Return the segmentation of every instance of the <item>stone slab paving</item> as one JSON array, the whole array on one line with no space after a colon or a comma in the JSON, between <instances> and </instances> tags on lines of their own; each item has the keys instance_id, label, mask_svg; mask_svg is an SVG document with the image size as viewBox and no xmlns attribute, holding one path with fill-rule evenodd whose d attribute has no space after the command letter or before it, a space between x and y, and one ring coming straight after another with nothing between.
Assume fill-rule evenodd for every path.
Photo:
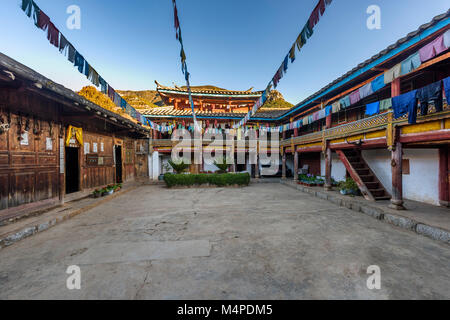
<instances>
[{"instance_id":1,"label":"stone slab paving","mask_svg":"<svg viewBox=\"0 0 450 320\"><path fill-rule=\"evenodd\" d=\"M0 299L419 299L450 299L450 246L348 209L277 183L261 183L244 188L168 189L158 186L143 186L77 216L46 231L0 250ZM366 285L367 267L378 264L381 271L381 290L369 290ZM81 270L81 290L68 290L66 268L77 264Z\"/></svg>"}]
</instances>

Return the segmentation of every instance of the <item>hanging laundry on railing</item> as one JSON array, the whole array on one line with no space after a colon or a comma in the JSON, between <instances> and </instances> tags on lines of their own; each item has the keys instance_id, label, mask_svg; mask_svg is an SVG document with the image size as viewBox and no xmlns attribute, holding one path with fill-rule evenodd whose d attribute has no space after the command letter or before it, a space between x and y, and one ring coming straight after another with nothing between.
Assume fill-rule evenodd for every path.
<instances>
[{"instance_id":1,"label":"hanging laundry on railing","mask_svg":"<svg viewBox=\"0 0 450 320\"><path fill-rule=\"evenodd\" d=\"M401 63L399 63L389 70L385 72L384 76L384 80L385 84L389 84L390 83L395 79L401 76Z\"/></svg>"},{"instance_id":2,"label":"hanging laundry on railing","mask_svg":"<svg viewBox=\"0 0 450 320\"><path fill-rule=\"evenodd\" d=\"M392 108L392 98L387 98L389 99L385 99L381 101L380 102L380 112L382 112L388 110Z\"/></svg>"},{"instance_id":3,"label":"hanging laundry on railing","mask_svg":"<svg viewBox=\"0 0 450 320\"><path fill-rule=\"evenodd\" d=\"M445 32L443 38L444 36L444 44L447 49L450 48L450 29Z\"/></svg>"},{"instance_id":4,"label":"hanging laundry on railing","mask_svg":"<svg viewBox=\"0 0 450 320\"><path fill-rule=\"evenodd\" d=\"M368 83L359 89L359 93L360 97L361 100L373 94L372 85L372 83Z\"/></svg>"},{"instance_id":5,"label":"hanging laundry on railing","mask_svg":"<svg viewBox=\"0 0 450 320\"><path fill-rule=\"evenodd\" d=\"M371 82L372 87L372 91L375 92L379 91L381 89L386 86L384 79L384 74L382 74L382 75L378 77Z\"/></svg>"},{"instance_id":6,"label":"hanging laundry on railing","mask_svg":"<svg viewBox=\"0 0 450 320\"><path fill-rule=\"evenodd\" d=\"M420 103L421 115L423 116L428 114L428 110L429 102L432 100L435 106L436 112L442 111L442 107L443 103L442 98L442 81L439 81L417 90L417 98Z\"/></svg>"},{"instance_id":7,"label":"hanging laundry on railing","mask_svg":"<svg viewBox=\"0 0 450 320\"><path fill-rule=\"evenodd\" d=\"M353 92L349 95L350 102L351 106L353 104L355 104L361 100L360 95L360 94L359 90L357 90Z\"/></svg>"},{"instance_id":8,"label":"hanging laundry on railing","mask_svg":"<svg viewBox=\"0 0 450 320\"><path fill-rule=\"evenodd\" d=\"M378 114L380 110L380 102L376 102L366 105L366 110L365 114L369 116L371 116L375 114Z\"/></svg>"},{"instance_id":9,"label":"hanging laundry on railing","mask_svg":"<svg viewBox=\"0 0 450 320\"><path fill-rule=\"evenodd\" d=\"M401 63L401 75L404 75L409 73L415 70L421 66L421 61L419 53L417 52L409 57Z\"/></svg>"},{"instance_id":10,"label":"hanging laundry on railing","mask_svg":"<svg viewBox=\"0 0 450 320\"><path fill-rule=\"evenodd\" d=\"M394 118L399 118L409 113L408 123L412 124L416 123L417 111L417 90L414 90L396 97L392 97L392 105L394 113Z\"/></svg>"},{"instance_id":11,"label":"hanging laundry on railing","mask_svg":"<svg viewBox=\"0 0 450 320\"><path fill-rule=\"evenodd\" d=\"M441 35L433 41L419 50L419 53L421 62L424 62L430 60L444 51L448 48L444 44L444 37L445 36Z\"/></svg>"},{"instance_id":12,"label":"hanging laundry on railing","mask_svg":"<svg viewBox=\"0 0 450 320\"><path fill-rule=\"evenodd\" d=\"M336 113L340 111L341 109L341 105L340 100L337 101L332 104L332 113Z\"/></svg>"},{"instance_id":13,"label":"hanging laundry on railing","mask_svg":"<svg viewBox=\"0 0 450 320\"><path fill-rule=\"evenodd\" d=\"M446 98L448 105L450 102L450 77L446 77L448 78L443 79L444 90Z\"/></svg>"}]
</instances>

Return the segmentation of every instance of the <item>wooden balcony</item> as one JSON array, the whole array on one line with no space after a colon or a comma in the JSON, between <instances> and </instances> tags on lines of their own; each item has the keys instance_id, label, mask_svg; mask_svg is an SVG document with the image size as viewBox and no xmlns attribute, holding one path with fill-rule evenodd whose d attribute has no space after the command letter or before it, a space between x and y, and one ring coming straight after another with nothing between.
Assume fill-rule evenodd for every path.
<instances>
[{"instance_id":1,"label":"wooden balcony","mask_svg":"<svg viewBox=\"0 0 450 320\"><path fill-rule=\"evenodd\" d=\"M398 119L393 119L393 112L391 111L328 129L300 136L294 137L281 141L280 146L284 147L312 145L313 144L322 144L326 141L333 143L344 143L345 139L354 140L365 140L378 138L385 139L388 146L392 143L394 134L394 129L398 127L402 136L406 136L410 134L437 132L446 134L450 134L450 107L446 104L443 111L438 113L435 112L425 116L417 116L417 124L409 124L407 115Z\"/></svg>"}]
</instances>

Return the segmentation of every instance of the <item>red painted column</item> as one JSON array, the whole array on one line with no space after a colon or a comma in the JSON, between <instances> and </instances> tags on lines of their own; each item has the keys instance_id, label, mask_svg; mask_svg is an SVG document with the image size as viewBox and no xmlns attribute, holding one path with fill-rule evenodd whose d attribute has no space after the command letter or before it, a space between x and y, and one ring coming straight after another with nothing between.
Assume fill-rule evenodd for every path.
<instances>
[{"instance_id":1,"label":"red painted column","mask_svg":"<svg viewBox=\"0 0 450 320\"><path fill-rule=\"evenodd\" d=\"M403 148L402 144L398 140L401 133L397 130L395 133L394 138L398 141L394 144L394 148L391 152L391 159L392 181L392 192L391 205L388 207L398 210L405 210L403 203L403 179L402 164ZM399 77L391 83L391 97L395 97L401 95L401 83Z\"/></svg>"},{"instance_id":2,"label":"red painted column","mask_svg":"<svg viewBox=\"0 0 450 320\"><path fill-rule=\"evenodd\" d=\"M450 148L447 146L439 149L439 202L441 206L450 207L450 183L449 179L450 179L449 175L450 171Z\"/></svg>"},{"instance_id":3,"label":"red painted column","mask_svg":"<svg viewBox=\"0 0 450 320\"><path fill-rule=\"evenodd\" d=\"M324 187L325 191L330 191L332 188L331 174L332 172L332 152L328 142L325 154L325 182Z\"/></svg>"},{"instance_id":4,"label":"red painted column","mask_svg":"<svg viewBox=\"0 0 450 320\"><path fill-rule=\"evenodd\" d=\"M298 135L298 128L294 128L294 137L297 137Z\"/></svg>"},{"instance_id":5,"label":"red painted column","mask_svg":"<svg viewBox=\"0 0 450 320\"><path fill-rule=\"evenodd\" d=\"M403 194L402 189L403 185L402 180L402 152L403 154L402 145L400 142L396 142L395 148L392 152L392 158L391 162L392 172L392 196L390 208L397 210L405 210L403 203Z\"/></svg>"},{"instance_id":6,"label":"red painted column","mask_svg":"<svg viewBox=\"0 0 450 320\"><path fill-rule=\"evenodd\" d=\"M398 78L394 80L393 81L391 84L391 97L395 97L400 95L401 93L401 91L400 78Z\"/></svg>"},{"instance_id":7,"label":"red painted column","mask_svg":"<svg viewBox=\"0 0 450 320\"><path fill-rule=\"evenodd\" d=\"M283 147L282 156L282 179L286 179L286 152L284 148Z\"/></svg>"},{"instance_id":8,"label":"red painted column","mask_svg":"<svg viewBox=\"0 0 450 320\"><path fill-rule=\"evenodd\" d=\"M326 119L326 127L327 129L331 128L332 124L332 116L331 114L327 116Z\"/></svg>"},{"instance_id":9,"label":"red painted column","mask_svg":"<svg viewBox=\"0 0 450 320\"><path fill-rule=\"evenodd\" d=\"M293 169L294 181L298 181L298 175L299 153L297 149L297 147L295 147L294 154L294 167Z\"/></svg>"}]
</instances>

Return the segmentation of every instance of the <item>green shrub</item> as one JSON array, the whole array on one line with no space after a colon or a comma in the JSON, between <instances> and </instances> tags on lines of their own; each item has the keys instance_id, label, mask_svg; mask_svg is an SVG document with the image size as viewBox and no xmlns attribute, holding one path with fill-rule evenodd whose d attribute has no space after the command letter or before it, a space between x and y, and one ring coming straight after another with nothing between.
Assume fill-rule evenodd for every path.
<instances>
[{"instance_id":1,"label":"green shrub","mask_svg":"<svg viewBox=\"0 0 450 320\"><path fill-rule=\"evenodd\" d=\"M356 191L360 189L359 188L355 181L351 178L348 178L344 181L339 183L339 186L340 190Z\"/></svg>"},{"instance_id":2,"label":"green shrub","mask_svg":"<svg viewBox=\"0 0 450 320\"><path fill-rule=\"evenodd\" d=\"M227 174L176 174L168 173L164 175L164 180L166 184L169 188L176 186L196 186L209 184L210 185L215 185L220 187L234 185L245 186L249 185L250 181L250 175L247 173L239 173L235 174L231 173Z\"/></svg>"},{"instance_id":3,"label":"green shrub","mask_svg":"<svg viewBox=\"0 0 450 320\"><path fill-rule=\"evenodd\" d=\"M189 168L189 164L185 164L184 161L178 162L174 162L171 160L167 161L177 174L181 174L182 173L188 168Z\"/></svg>"},{"instance_id":4,"label":"green shrub","mask_svg":"<svg viewBox=\"0 0 450 320\"><path fill-rule=\"evenodd\" d=\"M223 158L218 161L214 161L214 165L218 168L219 168L219 173L227 173L229 165L226 158Z\"/></svg>"}]
</instances>

